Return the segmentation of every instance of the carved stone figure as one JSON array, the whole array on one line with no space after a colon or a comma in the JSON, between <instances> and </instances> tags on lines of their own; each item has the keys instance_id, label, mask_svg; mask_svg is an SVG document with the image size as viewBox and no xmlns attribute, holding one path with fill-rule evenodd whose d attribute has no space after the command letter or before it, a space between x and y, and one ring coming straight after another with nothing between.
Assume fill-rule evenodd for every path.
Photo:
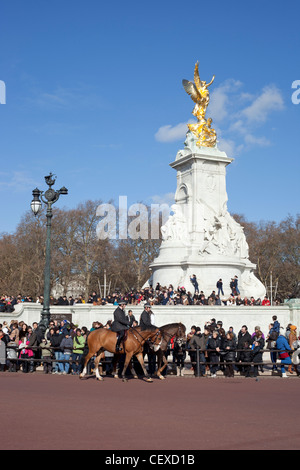
<instances>
[{"instance_id":1,"label":"carved stone figure","mask_svg":"<svg viewBox=\"0 0 300 470\"><path fill-rule=\"evenodd\" d=\"M183 240L186 242L188 238L187 222L182 210L181 206L176 204L172 204L171 208L174 213L167 221L166 224L161 227L161 231L163 240Z\"/></svg>"}]
</instances>

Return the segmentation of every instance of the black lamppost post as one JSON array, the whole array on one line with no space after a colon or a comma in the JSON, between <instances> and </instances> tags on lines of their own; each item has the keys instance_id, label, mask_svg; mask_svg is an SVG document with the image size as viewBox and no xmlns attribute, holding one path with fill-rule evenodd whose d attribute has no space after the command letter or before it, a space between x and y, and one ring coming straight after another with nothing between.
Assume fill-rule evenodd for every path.
<instances>
[{"instance_id":1,"label":"black lamppost post","mask_svg":"<svg viewBox=\"0 0 300 470\"><path fill-rule=\"evenodd\" d=\"M32 191L33 199L31 203L31 209L36 216L40 210L42 205L41 201L47 205L46 219L47 217L46 251L44 277L44 292L43 309L41 315L41 319L39 326L44 332L47 328L50 320L50 279L51 271L50 273L51 265L51 223L53 214L52 211L52 205L59 199L60 195L68 195L68 190L64 187L57 191L51 188L55 184L56 178L51 172L49 175L44 178L49 188L46 192L41 191L37 188Z\"/></svg>"}]
</instances>

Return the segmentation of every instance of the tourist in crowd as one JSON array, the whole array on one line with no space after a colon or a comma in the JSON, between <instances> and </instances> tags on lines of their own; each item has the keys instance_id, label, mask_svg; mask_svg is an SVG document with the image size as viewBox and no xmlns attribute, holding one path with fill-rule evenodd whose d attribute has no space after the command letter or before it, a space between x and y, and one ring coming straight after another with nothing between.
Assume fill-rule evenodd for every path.
<instances>
[{"instance_id":1,"label":"tourist in crowd","mask_svg":"<svg viewBox=\"0 0 300 470\"><path fill-rule=\"evenodd\" d=\"M217 282L216 286L218 290L218 295L219 297L221 293L223 297L224 295L223 286L223 282L221 278L217 281Z\"/></svg>"},{"instance_id":2,"label":"tourist in crowd","mask_svg":"<svg viewBox=\"0 0 300 470\"><path fill-rule=\"evenodd\" d=\"M200 376L204 376L205 374L205 353L207 345L209 334L206 336L203 334L201 334L201 329L200 327L196 327L195 334L190 338L189 343L189 349L195 349L199 348L200 375ZM197 352L195 351L190 351L189 353L192 362L196 362L197 356ZM197 368L195 364L194 365L193 367L194 369L196 375Z\"/></svg>"},{"instance_id":3,"label":"tourist in crowd","mask_svg":"<svg viewBox=\"0 0 300 470\"><path fill-rule=\"evenodd\" d=\"M227 377L234 377L234 366L236 351L235 353L236 348L236 344L234 340L234 337L233 333L227 333L224 341L222 345L222 350L227 352L223 355L226 366L224 371L224 375Z\"/></svg>"},{"instance_id":4,"label":"tourist in crowd","mask_svg":"<svg viewBox=\"0 0 300 470\"><path fill-rule=\"evenodd\" d=\"M22 369L23 373L34 372L33 364L29 359L33 358L34 355L33 352L28 346L31 333L28 332L32 332L32 328L29 326L28 328L25 322L22 326L22 330L20 331L19 342L19 348L20 352L19 357L21 360Z\"/></svg>"},{"instance_id":5,"label":"tourist in crowd","mask_svg":"<svg viewBox=\"0 0 300 470\"><path fill-rule=\"evenodd\" d=\"M260 365L260 369L262 373L263 371L263 365L262 367L263 356L262 351L264 347L265 343L265 342L262 336L263 336L261 331L257 331L255 335L252 340L252 360L254 364L254 377L258 377L258 368Z\"/></svg>"},{"instance_id":6,"label":"tourist in crowd","mask_svg":"<svg viewBox=\"0 0 300 470\"><path fill-rule=\"evenodd\" d=\"M41 351L41 359L43 363L43 368L44 374L51 374L52 372L52 356L51 341L46 338L44 338L41 343L40 345Z\"/></svg>"},{"instance_id":7,"label":"tourist in crowd","mask_svg":"<svg viewBox=\"0 0 300 470\"><path fill-rule=\"evenodd\" d=\"M263 306L270 306L271 304L271 303L267 296L265 296L261 304Z\"/></svg>"},{"instance_id":8,"label":"tourist in crowd","mask_svg":"<svg viewBox=\"0 0 300 470\"><path fill-rule=\"evenodd\" d=\"M267 346L270 351L270 358L273 365L272 366L272 370L273 372L277 372L277 361L276 342L279 335L279 334L274 328L274 323L269 324L269 332L266 338Z\"/></svg>"},{"instance_id":9,"label":"tourist in crowd","mask_svg":"<svg viewBox=\"0 0 300 470\"><path fill-rule=\"evenodd\" d=\"M247 378L251 377L250 373L251 369L252 355L252 346L250 342L246 341L245 341L242 346L242 350L239 355L240 361L243 363L242 368L244 376Z\"/></svg>"},{"instance_id":10,"label":"tourist in crowd","mask_svg":"<svg viewBox=\"0 0 300 470\"><path fill-rule=\"evenodd\" d=\"M59 328L55 326L53 334L51 329L50 343L53 349L55 358L56 360L53 364L53 369L52 373L55 374L62 373L63 371L62 363L58 361L62 360L62 352L60 347L63 337L63 335L59 333Z\"/></svg>"},{"instance_id":11,"label":"tourist in crowd","mask_svg":"<svg viewBox=\"0 0 300 470\"><path fill-rule=\"evenodd\" d=\"M67 374L69 373L70 365L70 361L69 363L73 350L73 340L71 336L70 336L68 332L63 338L61 342L60 346L62 353L61 359L66 362L61 363L62 365L61 369L63 374Z\"/></svg>"},{"instance_id":12,"label":"tourist in crowd","mask_svg":"<svg viewBox=\"0 0 300 470\"><path fill-rule=\"evenodd\" d=\"M219 355L221 343L221 340L218 331L214 330L208 340L207 344L207 348L210 365L210 369L211 377L215 378L219 363Z\"/></svg>"},{"instance_id":13,"label":"tourist in crowd","mask_svg":"<svg viewBox=\"0 0 300 470\"><path fill-rule=\"evenodd\" d=\"M252 339L250 334L246 325L243 325L238 335L237 348L237 358L236 356L237 362L241 361L240 354L242 353L238 350L242 350L245 342L252 344ZM237 365L237 369L242 373L244 372L244 367L242 364L241 366Z\"/></svg>"},{"instance_id":14,"label":"tourist in crowd","mask_svg":"<svg viewBox=\"0 0 300 470\"><path fill-rule=\"evenodd\" d=\"M290 347L293 352L294 349L294 344L297 340L297 327L294 325L290 325L290 332L288 340ZM296 369L291 363L288 367L288 372L292 374L297 371L296 370Z\"/></svg>"},{"instance_id":15,"label":"tourist in crowd","mask_svg":"<svg viewBox=\"0 0 300 470\"><path fill-rule=\"evenodd\" d=\"M291 348L285 336L281 335L279 335L277 340L276 343L276 348L279 352L278 351L278 356L281 361L281 374L282 378L286 378L287 376L285 368L285 365L290 366L292 363L290 355L291 349Z\"/></svg>"},{"instance_id":16,"label":"tourist in crowd","mask_svg":"<svg viewBox=\"0 0 300 470\"><path fill-rule=\"evenodd\" d=\"M196 275L194 273L190 278L190 280L194 287L194 292L195 294L199 292L199 287Z\"/></svg>"},{"instance_id":17,"label":"tourist in crowd","mask_svg":"<svg viewBox=\"0 0 300 470\"><path fill-rule=\"evenodd\" d=\"M73 363L72 368L72 374L75 375L79 375L81 371L83 354L85 346L86 340L82 335L80 327L76 329L76 334L73 340L72 362Z\"/></svg>"}]
</instances>

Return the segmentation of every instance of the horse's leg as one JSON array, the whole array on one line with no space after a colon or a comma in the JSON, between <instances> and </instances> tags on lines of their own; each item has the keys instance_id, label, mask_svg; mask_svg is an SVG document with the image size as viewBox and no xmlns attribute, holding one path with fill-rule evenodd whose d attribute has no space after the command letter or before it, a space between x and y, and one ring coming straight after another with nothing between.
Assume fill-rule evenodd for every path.
<instances>
[{"instance_id":1,"label":"horse's leg","mask_svg":"<svg viewBox=\"0 0 300 470\"><path fill-rule=\"evenodd\" d=\"M87 365L89 361L93 356L95 353L91 351L89 351L85 358L84 363L84 367L82 372L79 377L82 378L86 375L87 371Z\"/></svg>"},{"instance_id":2,"label":"horse's leg","mask_svg":"<svg viewBox=\"0 0 300 470\"><path fill-rule=\"evenodd\" d=\"M102 351L101 355L100 353L99 362L99 368L98 368L100 372L99 373L101 377L103 374L103 366L102 362L103 358L105 361L105 351Z\"/></svg>"},{"instance_id":3,"label":"horse's leg","mask_svg":"<svg viewBox=\"0 0 300 470\"><path fill-rule=\"evenodd\" d=\"M158 368L157 373L156 373L159 378L159 379L164 380L165 378L161 373L166 367L168 363L166 358L163 352L159 350L158 353ZM162 368L161 366L162 360L164 364L163 364Z\"/></svg>"},{"instance_id":4,"label":"horse's leg","mask_svg":"<svg viewBox=\"0 0 300 470\"><path fill-rule=\"evenodd\" d=\"M118 359L118 355L116 354L114 354L113 361L113 374L114 378L117 378L118 379L117 367Z\"/></svg>"},{"instance_id":5,"label":"horse's leg","mask_svg":"<svg viewBox=\"0 0 300 470\"><path fill-rule=\"evenodd\" d=\"M142 368L147 382L153 382L153 381L149 376L144 363L143 356L142 352L141 352L136 355L136 356Z\"/></svg>"},{"instance_id":6,"label":"horse's leg","mask_svg":"<svg viewBox=\"0 0 300 470\"><path fill-rule=\"evenodd\" d=\"M137 379L138 377L134 368L133 361L133 357L130 362L130 365L129 365L131 373L132 374L134 379Z\"/></svg>"},{"instance_id":7,"label":"horse's leg","mask_svg":"<svg viewBox=\"0 0 300 470\"><path fill-rule=\"evenodd\" d=\"M100 358L104 356L102 355L106 355L105 354L103 351L99 351L97 356L95 360L95 372L97 380L102 381L103 379L103 378L99 373L99 366Z\"/></svg>"},{"instance_id":8,"label":"horse's leg","mask_svg":"<svg viewBox=\"0 0 300 470\"><path fill-rule=\"evenodd\" d=\"M133 353L129 352L131 353L127 352L126 355L124 364L121 375L124 382L128 382L127 381L125 374L128 366L131 360Z\"/></svg>"}]
</instances>

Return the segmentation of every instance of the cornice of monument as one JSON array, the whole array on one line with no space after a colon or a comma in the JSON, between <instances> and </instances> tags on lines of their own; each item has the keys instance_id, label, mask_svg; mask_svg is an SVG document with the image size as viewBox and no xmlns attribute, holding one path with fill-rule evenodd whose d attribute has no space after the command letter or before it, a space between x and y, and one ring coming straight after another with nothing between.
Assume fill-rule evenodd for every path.
<instances>
[{"instance_id":1,"label":"cornice of monument","mask_svg":"<svg viewBox=\"0 0 300 470\"><path fill-rule=\"evenodd\" d=\"M174 162L170 163L170 166L175 169L185 163L192 160L196 161L197 160L216 162L220 162L225 164L226 166L231 163L235 159L227 157L225 152L221 151L217 148L198 148L196 152L188 148L178 151L176 158Z\"/></svg>"},{"instance_id":2,"label":"cornice of monument","mask_svg":"<svg viewBox=\"0 0 300 470\"><path fill-rule=\"evenodd\" d=\"M201 160L217 162L221 162L226 164L226 166L231 163L234 159L228 157L225 151L221 151L216 144L214 147L198 146L195 138L191 131L188 131L186 135L186 139L184 143L185 147L177 152L176 156L175 161L170 164L171 167L174 168L192 159L197 160Z\"/></svg>"}]
</instances>

